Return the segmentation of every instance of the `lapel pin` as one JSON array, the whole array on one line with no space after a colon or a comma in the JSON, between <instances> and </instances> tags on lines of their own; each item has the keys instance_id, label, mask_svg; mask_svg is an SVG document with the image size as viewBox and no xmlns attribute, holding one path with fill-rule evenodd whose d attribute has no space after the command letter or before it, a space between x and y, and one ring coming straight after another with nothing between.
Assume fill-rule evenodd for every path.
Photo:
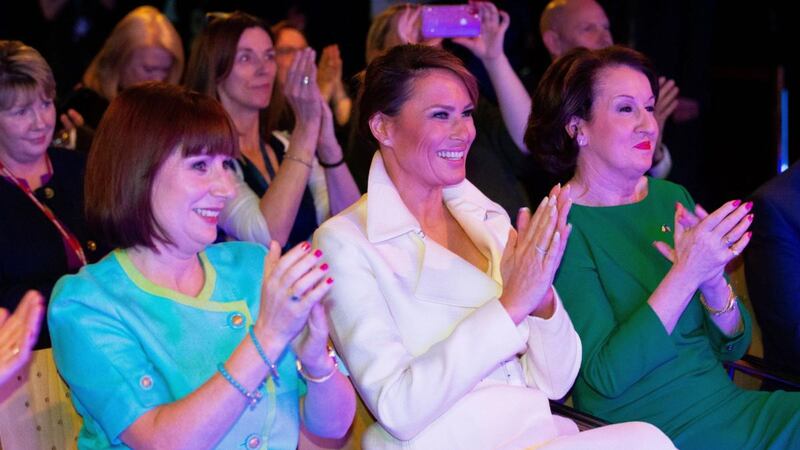
<instances>
[{"instance_id":1,"label":"lapel pin","mask_svg":"<svg viewBox=\"0 0 800 450\"><path fill-rule=\"evenodd\" d=\"M661 232L665 233L672 232L671 227L665 224L661 226Z\"/></svg>"}]
</instances>

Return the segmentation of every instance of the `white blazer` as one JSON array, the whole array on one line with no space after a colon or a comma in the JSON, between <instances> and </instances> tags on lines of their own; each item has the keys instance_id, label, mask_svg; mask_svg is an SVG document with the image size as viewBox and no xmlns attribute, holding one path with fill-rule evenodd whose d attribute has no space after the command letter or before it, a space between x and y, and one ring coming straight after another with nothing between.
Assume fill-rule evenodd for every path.
<instances>
[{"instance_id":1,"label":"white blazer","mask_svg":"<svg viewBox=\"0 0 800 450\"><path fill-rule=\"evenodd\" d=\"M335 282L327 303L332 338L348 369L360 395L377 420L363 436L364 449L479 449L508 448L512 442L542 443L558 435L547 399L561 398L568 392L580 368L581 343L557 295L555 315L546 320L530 316L516 327L498 300L502 292L500 259L511 225L506 212L466 181L443 190L446 206L490 263L488 275L424 235L416 218L408 211L386 171L380 154L376 154L371 166L367 194L347 210L324 223L315 234L316 245L323 250Z\"/></svg>"}]
</instances>

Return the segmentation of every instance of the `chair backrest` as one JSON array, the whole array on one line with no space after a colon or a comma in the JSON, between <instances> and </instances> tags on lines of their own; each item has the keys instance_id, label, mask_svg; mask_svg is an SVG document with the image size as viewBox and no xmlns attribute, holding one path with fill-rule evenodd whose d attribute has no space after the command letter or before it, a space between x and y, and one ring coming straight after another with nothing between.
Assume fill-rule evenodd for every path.
<instances>
[{"instance_id":1,"label":"chair backrest","mask_svg":"<svg viewBox=\"0 0 800 450\"><path fill-rule=\"evenodd\" d=\"M68 389L58 375L53 359L51 349L33 351L32 360L0 388L0 450L62 450L75 449L78 435L82 422L81 418L74 410Z\"/></svg>"}]
</instances>

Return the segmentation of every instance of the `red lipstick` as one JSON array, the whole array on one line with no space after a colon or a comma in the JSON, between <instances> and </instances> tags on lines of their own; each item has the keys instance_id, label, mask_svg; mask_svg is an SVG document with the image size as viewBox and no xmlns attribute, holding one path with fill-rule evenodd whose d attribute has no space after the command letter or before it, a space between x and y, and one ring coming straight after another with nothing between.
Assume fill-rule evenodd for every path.
<instances>
[{"instance_id":1,"label":"red lipstick","mask_svg":"<svg viewBox=\"0 0 800 450\"><path fill-rule=\"evenodd\" d=\"M643 141L635 145L634 148L636 148L642 150L650 150L651 148L651 142L646 140L647 141Z\"/></svg>"}]
</instances>

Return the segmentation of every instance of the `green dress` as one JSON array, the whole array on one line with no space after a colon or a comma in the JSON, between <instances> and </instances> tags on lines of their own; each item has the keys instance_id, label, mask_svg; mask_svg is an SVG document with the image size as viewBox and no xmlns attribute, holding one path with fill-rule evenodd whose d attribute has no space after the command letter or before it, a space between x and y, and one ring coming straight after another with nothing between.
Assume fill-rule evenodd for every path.
<instances>
[{"instance_id":1,"label":"green dress","mask_svg":"<svg viewBox=\"0 0 800 450\"><path fill-rule=\"evenodd\" d=\"M740 303L744 326L738 334L729 338L719 330L701 304L696 292L670 336L647 301L672 265L651 244L658 240L673 244L674 207L677 201L692 210L695 204L684 188L665 181L649 179L649 191L645 200L632 204L608 207L572 206L569 219L573 229L555 284L583 343L583 359L580 374L572 392L576 407L613 422L640 420L659 426L681 449L800 448L800 393L746 391L733 385L720 361L739 359L746 351L750 341L750 317Z\"/></svg>"}]
</instances>

